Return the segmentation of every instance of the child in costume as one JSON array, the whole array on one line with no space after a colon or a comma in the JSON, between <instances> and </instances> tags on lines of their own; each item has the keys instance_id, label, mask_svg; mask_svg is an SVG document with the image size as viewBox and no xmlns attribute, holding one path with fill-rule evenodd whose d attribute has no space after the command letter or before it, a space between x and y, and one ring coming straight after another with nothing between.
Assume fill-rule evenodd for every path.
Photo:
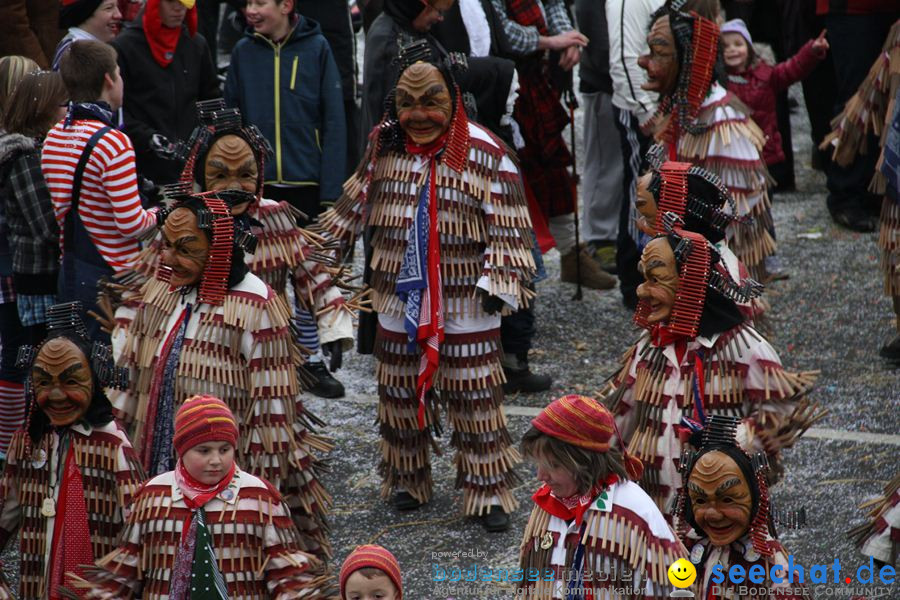
<instances>
[{"instance_id":1,"label":"child in costume","mask_svg":"<svg viewBox=\"0 0 900 600\"><path fill-rule=\"evenodd\" d=\"M150 475L173 470L172 442L174 414L185 398L210 392L223 400L237 417L243 434L237 447L238 459L248 471L271 482L284 496L304 540L303 550L324 557L330 553L324 518L331 499L319 480L320 463L315 453L330 450L330 443L312 431L313 424L322 424L304 409L298 370L302 363L301 352L292 335L289 309L276 292L248 270L242 249L253 247L253 235L245 230L236 230L230 206L222 198L234 201L234 196L221 191L183 197L161 217L163 245L157 277L144 282L137 299L117 309L113 336L118 364L129 369L135 381L129 389L112 397L118 415L132 427L135 447Z\"/></svg>"},{"instance_id":2,"label":"child in costume","mask_svg":"<svg viewBox=\"0 0 900 600\"><path fill-rule=\"evenodd\" d=\"M798 600L810 597L808 590L797 592L804 586L795 579L792 584L788 580L788 552L775 537L766 477L767 463L765 453L756 453L751 457L739 446L735 438L738 422L734 417L711 416L703 431L693 437L702 439L698 451L686 451L683 462L684 484L676 511L684 525L683 539L690 552L690 561L695 565L700 596L705 600L753 600L771 598ZM732 583L728 576L729 569L738 565L754 577L763 568L764 581L755 585L750 579L739 585ZM798 524L798 519L793 516L784 519L790 527ZM724 576L720 583L718 573ZM768 576L774 571L776 578Z\"/></svg>"},{"instance_id":3,"label":"child in costume","mask_svg":"<svg viewBox=\"0 0 900 600\"><path fill-rule=\"evenodd\" d=\"M368 226L372 228L372 266L373 308L379 313L376 349L384 499L392 496L398 509L415 509L433 495L429 452L434 443L428 428L437 421L429 404L438 389L454 429L451 443L457 451L457 486L462 488L465 515L480 516L487 531L505 530L516 502L511 490L520 457L511 442L502 408L504 378L500 360L500 312L514 310L533 294L526 286L533 271L531 223L518 169L505 147L491 132L468 120L448 65L433 59L427 46L415 44L401 49L401 67L388 116L377 128L360 169L346 182L344 195L320 220L325 229L346 242Z\"/></svg>"},{"instance_id":4,"label":"child in costume","mask_svg":"<svg viewBox=\"0 0 900 600\"><path fill-rule=\"evenodd\" d=\"M397 560L391 552L379 545L363 545L358 547L345 559L340 572L340 600L402 600L402 574Z\"/></svg>"},{"instance_id":5,"label":"child in costume","mask_svg":"<svg viewBox=\"0 0 900 600\"><path fill-rule=\"evenodd\" d=\"M48 311L48 338L37 347L23 346L19 353L19 364L28 371L27 389L30 401L25 424L13 437L0 487L0 548L11 538L17 539L21 553L21 574L17 597L61 599L59 588L70 583L68 572L81 573L81 565L87 565L112 550L125 523L129 507L145 476L128 438L114 420L111 405L104 392L106 386L125 386L122 372L114 368L109 348L89 341L81 317L81 303L51 305Z\"/></svg>"},{"instance_id":6,"label":"child in costume","mask_svg":"<svg viewBox=\"0 0 900 600\"><path fill-rule=\"evenodd\" d=\"M767 168L778 184L782 183L783 173L787 171L781 135L778 129L776 110L776 96L795 82L805 79L826 56L829 48L824 29L816 39L809 41L791 58L774 66L756 55L748 28L743 19L732 19L721 27L721 41L726 69L728 73L727 89L738 97L750 110L752 119L762 130L766 137L763 155Z\"/></svg>"},{"instance_id":7,"label":"child in costume","mask_svg":"<svg viewBox=\"0 0 900 600\"><path fill-rule=\"evenodd\" d=\"M734 283L716 251L702 235L683 229L674 213L666 214L668 236L654 238L644 249L639 267L647 281L638 287L639 304L634 321L646 331L625 355L623 367L614 378L603 399L616 416L617 423L630 452L646 464L642 484L664 513L672 515L672 502L681 483L676 469L684 435L709 415L724 414L742 417L752 438L743 440L758 450L764 450L775 464L781 449L792 445L798 436L822 415L804 399L815 380L815 373L793 373L784 369L776 351L744 318L734 299L746 302L759 292L755 282Z\"/></svg>"},{"instance_id":8,"label":"child in costume","mask_svg":"<svg viewBox=\"0 0 900 600\"><path fill-rule=\"evenodd\" d=\"M718 175L736 200L736 215L753 217L732 223L728 230L728 239L732 249L754 277L761 280L765 272L765 259L775 251L767 186L769 179L762 153L765 141L764 133L750 118L736 98L714 79L717 66L719 28L714 22L695 13L680 12L686 0L674 0L653 13L647 40L651 52L639 58L639 65L647 71L648 81L641 87L660 94L660 103L655 119L656 139L666 145L668 159L696 164Z\"/></svg>"},{"instance_id":9,"label":"child in costume","mask_svg":"<svg viewBox=\"0 0 900 600\"><path fill-rule=\"evenodd\" d=\"M518 598L541 600L570 598L569 589L591 590L593 595L579 590L577 597L614 598L635 597L621 591L630 588L644 591L640 598L666 598L673 589L665 576L669 565L688 554L652 500L634 481L640 479L643 465L626 451L613 445L613 437L617 432L612 414L595 399L570 394L552 402L531 422L532 426L522 439L522 452L537 464L537 477L544 485L533 495L534 505L521 545L520 564L522 569L538 569L543 575L552 570L553 578L542 576L540 580L520 588Z\"/></svg>"},{"instance_id":10,"label":"child in costume","mask_svg":"<svg viewBox=\"0 0 900 600\"><path fill-rule=\"evenodd\" d=\"M183 402L175 418L174 446L179 458L175 470L160 474L146 482L135 498L132 511L118 546L103 558L75 586L88 591L87 598L124 599L130 598L184 600L198 597L223 600L327 598L325 577L320 561L302 551L299 533L291 522L289 510L271 484L242 470L234 461L239 438L237 420L224 402L212 396L195 396Z\"/></svg>"}]
</instances>

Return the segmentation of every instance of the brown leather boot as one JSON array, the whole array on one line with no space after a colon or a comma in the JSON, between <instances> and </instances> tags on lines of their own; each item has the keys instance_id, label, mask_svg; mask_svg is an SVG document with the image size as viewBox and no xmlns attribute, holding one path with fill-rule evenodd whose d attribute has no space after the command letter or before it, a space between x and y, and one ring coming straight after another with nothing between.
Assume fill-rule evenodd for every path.
<instances>
[{"instance_id":1,"label":"brown leather boot","mask_svg":"<svg viewBox=\"0 0 900 600\"><path fill-rule=\"evenodd\" d=\"M581 284L589 289L606 290L615 288L617 284L617 278L604 271L586 247L582 247L580 259L581 265ZM568 283L577 283L576 249L572 250L561 258L561 281Z\"/></svg>"}]
</instances>

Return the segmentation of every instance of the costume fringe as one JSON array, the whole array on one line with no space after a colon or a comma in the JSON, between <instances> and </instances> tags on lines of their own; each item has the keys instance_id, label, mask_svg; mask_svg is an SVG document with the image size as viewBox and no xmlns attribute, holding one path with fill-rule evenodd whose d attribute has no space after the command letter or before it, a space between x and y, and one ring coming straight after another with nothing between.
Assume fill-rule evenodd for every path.
<instances>
[{"instance_id":1,"label":"costume fringe","mask_svg":"<svg viewBox=\"0 0 900 600\"><path fill-rule=\"evenodd\" d=\"M900 471L888 483L885 487L882 495L860 505L859 509L868 509L869 520L865 523L850 530L848 534L857 546L861 548L867 544L872 538L887 537L890 543L889 557L875 557L889 564L894 564L900 552L900 525L895 518L890 521L887 517L889 512L900 503Z\"/></svg>"}]
</instances>

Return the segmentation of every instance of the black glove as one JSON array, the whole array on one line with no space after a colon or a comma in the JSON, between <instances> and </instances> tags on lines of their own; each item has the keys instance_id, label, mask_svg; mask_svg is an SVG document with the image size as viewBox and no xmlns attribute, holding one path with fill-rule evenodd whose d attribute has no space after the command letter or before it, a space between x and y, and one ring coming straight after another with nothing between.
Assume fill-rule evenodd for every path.
<instances>
[{"instance_id":1,"label":"black glove","mask_svg":"<svg viewBox=\"0 0 900 600\"><path fill-rule=\"evenodd\" d=\"M343 345L341 340L330 342L322 345L322 351L326 356L330 357L329 366L329 372L336 372L342 365Z\"/></svg>"},{"instance_id":2,"label":"black glove","mask_svg":"<svg viewBox=\"0 0 900 600\"><path fill-rule=\"evenodd\" d=\"M501 311L505 303L501 298L484 292L483 291L481 301L483 310L490 315L494 315Z\"/></svg>"},{"instance_id":3,"label":"black glove","mask_svg":"<svg viewBox=\"0 0 900 600\"><path fill-rule=\"evenodd\" d=\"M171 142L168 138L161 134L153 134L150 141L150 148L157 157L167 160L175 160L177 149L177 144Z\"/></svg>"}]
</instances>

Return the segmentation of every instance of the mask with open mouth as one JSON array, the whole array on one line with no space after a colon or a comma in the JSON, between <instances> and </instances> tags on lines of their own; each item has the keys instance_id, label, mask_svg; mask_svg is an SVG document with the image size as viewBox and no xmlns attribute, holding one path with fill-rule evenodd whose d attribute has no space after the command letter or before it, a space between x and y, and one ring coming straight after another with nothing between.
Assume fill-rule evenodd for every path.
<instances>
[{"instance_id":1,"label":"mask with open mouth","mask_svg":"<svg viewBox=\"0 0 900 600\"><path fill-rule=\"evenodd\" d=\"M449 127L452 113L452 97L443 76L435 66L425 63L416 63L407 68L398 81L396 91L396 109L399 123L409 138L415 143L423 146L432 143L445 133Z\"/></svg>"},{"instance_id":2,"label":"mask with open mouth","mask_svg":"<svg viewBox=\"0 0 900 600\"><path fill-rule=\"evenodd\" d=\"M90 405L93 394L93 379L88 357L70 340L61 337L49 340L39 349L32 368L32 382L35 400L38 406L47 416L51 424L58 427L71 425L83 417Z\"/></svg>"}]
</instances>

